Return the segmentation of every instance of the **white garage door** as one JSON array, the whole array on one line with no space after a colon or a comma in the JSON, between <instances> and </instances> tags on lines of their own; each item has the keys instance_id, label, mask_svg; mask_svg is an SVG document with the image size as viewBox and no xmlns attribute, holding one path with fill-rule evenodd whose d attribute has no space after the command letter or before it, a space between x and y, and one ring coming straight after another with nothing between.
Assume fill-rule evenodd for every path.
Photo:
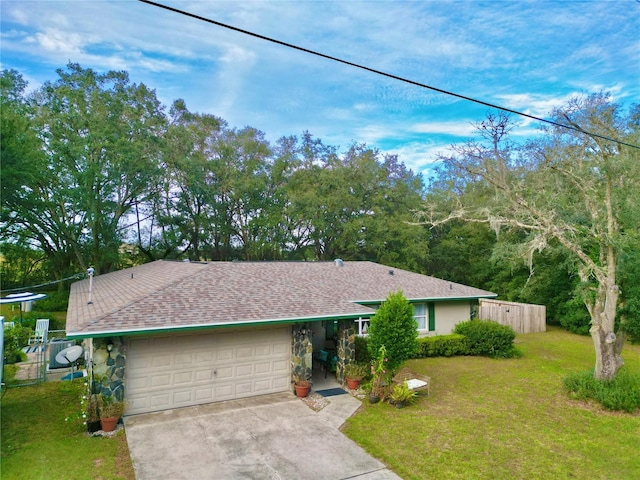
<instances>
[{"instance_id":1,"label":"white garage door","mask_svg":"<svg viewBox=\"0 0 640 480\"><path fill-rule=\"evenodd\" d=\"M279 327L267 330L235 331L196 334L192 335L134 338L130 338L126 361L125 388L127 414L143 413L284 391L290 387L290 360L291 338L290 327Z\"/></svg>"}]
</instances>

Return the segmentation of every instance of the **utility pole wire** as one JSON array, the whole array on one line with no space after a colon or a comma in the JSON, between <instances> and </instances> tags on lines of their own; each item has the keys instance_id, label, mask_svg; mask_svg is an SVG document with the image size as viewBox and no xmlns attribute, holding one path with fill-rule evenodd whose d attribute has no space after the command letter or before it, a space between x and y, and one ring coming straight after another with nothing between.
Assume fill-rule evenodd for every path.
<instances>
[{"instance_id":1,"label":"utility pole wire","mask_svg":"<svg viewBox=\"0 0 640 480\"><path fill-rule=\"evenodd\" d=\"M640 149L639 145L627 143L620 140L594 133L572 126L559 123L487 102L445 90L375 69L326 54L288 43L227 24L149 0L138 0L144 3L195 19L273 43L323 58L364 70L372 73L454 97L520 116L526 117L533 120L553 125L562 128L575 131L594 137L610 141L633 148Z\"/></svg>"}]
</instances>

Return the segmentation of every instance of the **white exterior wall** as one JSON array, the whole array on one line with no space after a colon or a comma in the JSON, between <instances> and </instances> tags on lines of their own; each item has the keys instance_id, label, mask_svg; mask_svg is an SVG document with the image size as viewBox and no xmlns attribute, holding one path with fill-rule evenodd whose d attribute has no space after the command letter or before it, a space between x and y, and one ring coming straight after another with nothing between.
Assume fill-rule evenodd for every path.
<instances>
[{"instance_id":1,"label":"white exterior wall","mask_svg":"<svg viewBox=\"0 0 640 480\"><path fill-rule=\"evenodd\" d=\"M435 335L445 335L453 333L453 330L456 324L470 319L470 302L458 301L456 302L435 302Z\"/></svg>"}]
</instances>

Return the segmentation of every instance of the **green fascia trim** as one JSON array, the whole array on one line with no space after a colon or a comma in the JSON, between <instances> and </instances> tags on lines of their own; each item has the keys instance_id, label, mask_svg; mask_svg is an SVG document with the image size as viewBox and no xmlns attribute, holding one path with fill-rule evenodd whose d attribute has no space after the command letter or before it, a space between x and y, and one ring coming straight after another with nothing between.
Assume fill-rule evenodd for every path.
<instances>
[{"instance_id":1,"label":"green fascia trim","mask_svg":"<svg viewBox=\"0 0 640 480\"><path fill-rule=\"evenodd\" d=\"M499 294L492 294L490 295L475 296L461 297L438 297L416 298L412 298L406 299L411 303L434 302L458 301L471 300L478 300L482 298L496 298ZM352 301L355 303L362 305L378 305L387 300L386 298L382 300Z\"/></svg>"},{"instance_id":2,"label":"green fascia trim","mask_svg":"<svg viewBox=\"0 0 640 480\"><path fill-rule=\"evenodd\" d=\"M195 332L220 329L230 329L240 327L251 327L269 325L277 325L335 320L342 320L355 319L372 316L375 312L370 312L314 317L293 318L285 319L271 319L267 320L209 324L197 325L190 325L170 327L160 327L152 329L122 330L109 330L93 332L67 332L66 338L73 339L96 338L101 338L119 336L133 336L157 334L181 332Z\"/></svg>"}]
</instances>

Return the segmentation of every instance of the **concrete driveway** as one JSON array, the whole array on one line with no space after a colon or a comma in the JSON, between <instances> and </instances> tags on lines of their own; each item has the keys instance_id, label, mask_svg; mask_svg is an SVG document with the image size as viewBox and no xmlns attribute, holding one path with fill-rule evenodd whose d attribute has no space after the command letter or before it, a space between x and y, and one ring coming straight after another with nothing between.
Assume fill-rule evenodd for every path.
<instances>
[{"instance_id":1,"label":"concrete driveway","mask_svg":"<svg viewBox=\"0 0 640 480\"><path fill-rule=\"evenodd\" d=\"M370 480L396 480L400 478L342 434L337 428L361 405L358 400L349 395L329 396L330 403L317 413L290 393L283 393L163 412L126 417L124 423L137 480L273 479L284 480L290 479L329 480L347 479Z\"/></svg>"}]
</instances>

